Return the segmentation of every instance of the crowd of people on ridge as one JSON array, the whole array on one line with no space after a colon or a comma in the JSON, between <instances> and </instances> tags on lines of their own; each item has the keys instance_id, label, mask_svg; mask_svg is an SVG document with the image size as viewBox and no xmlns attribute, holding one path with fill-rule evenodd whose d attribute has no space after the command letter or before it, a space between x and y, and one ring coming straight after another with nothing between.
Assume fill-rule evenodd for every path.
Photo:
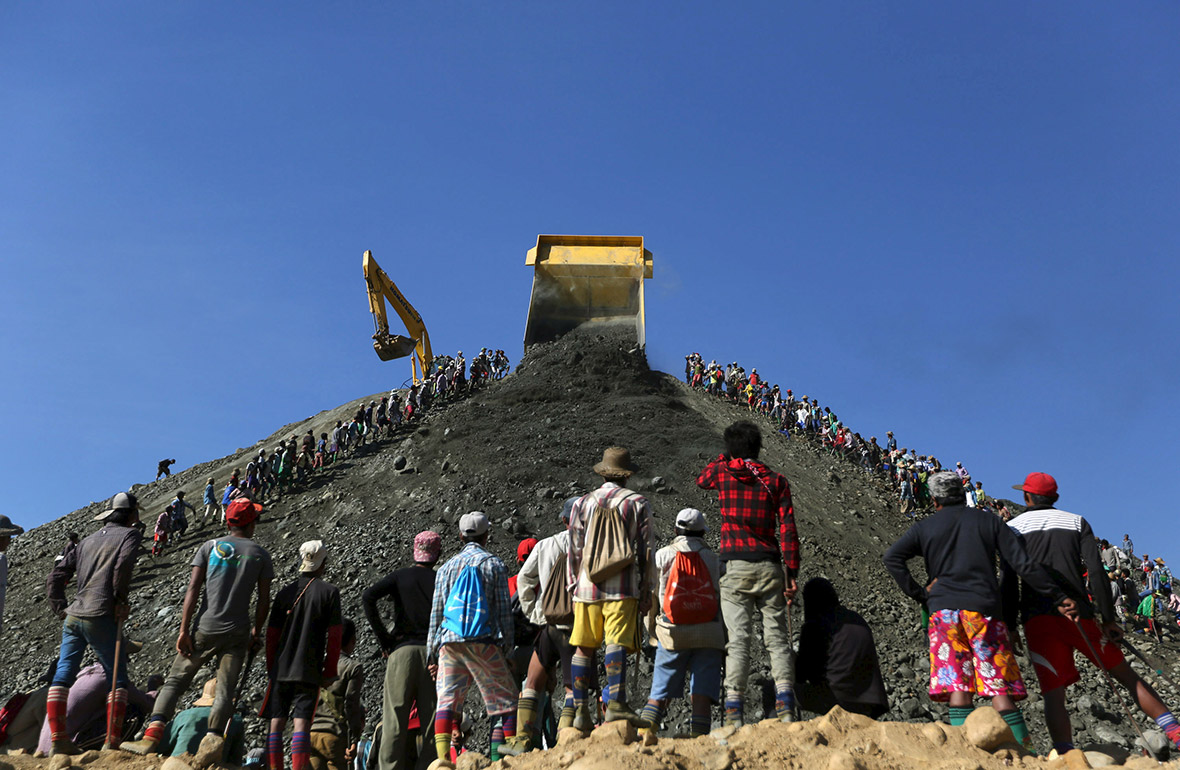
<instances>
[{"instance_id":1,"label":"crowd of people on ridge","mask_svg":"<svg viewBox=\"0 0 1180 770\"><path fill-rule=\"evenodd\" d=\"M889 484L898 500L901 513L913 519L920 512L933 511L928 482L930 475L944 469L941 463L934 455L918 455L916 450L900 447L892 431L887 431L884 447L874 435L867 440L844 424L830 408L805 395L797 398L791 389L782 390L777 383L772 385L753 368L749 373L736 361L722 367L715 359L705 364L701 354L694 352L685 356L685 381L689 386L739 405L769 421L774 430L782 435L803 438ZM954 470L962 481L968 506L994 508L1003 515L1012 515L984 492L982 482L974 480L959 461Z\"/></svg>"},{"instance_id":2,"label":"crowd of people on ridge","mask_svg":"<svg viewBox=\"0 0 1180 770\"><path fill-rule=\"evenodd\" d=\"M802 566L789 482L759 460L763 438L758 425L742 419L724 430L724 450L698 473L696 485L717 495L720 536L716 554L705 542L709 516L691 507L677 512L672 541L657 549L649 500L626 486L635 469L627 448L610 447L594 467L602 486L564 501L554 518L555 535L519 542L517 575L487 549L492 522L479 510L458 518L459 552L440 566L443 535L427 530L414 537L410 566L392 572L362 592L362 606L386 660L376 760L381 770L413 767L452 768L467 739L461 709L474 683L492 720L491 759L552 747L562 727L589 733L601 724L624 721L648 733L663 730L669 701L689 695L692 735L708 734L718 707L725 725L739 726L758 715L746 703L755 619L760 617L774 688L773 717L786 722L836 706L875 718L889 710L873 635L863 617L842 604L832 582L815 576L799 589ZM273 564L269 552L252 539L267 492L247 474L225 494L223 507L206 495L203 523L220 518L227 531L197 547L182 607L174 661L164 680L144 694L131 684L126 661L138 644L121 639L144 528L136 495L120 492L96 518L103 528L64 549L47 579L48 604L63 621L61 649L42 693L23 694L0 714L9 743L35 726L42 750L49 755L79 754L81 721L94 722L96 698L106 702L100 745L139 754L179 753L238 761L233 745L241 676L256 650L265 655L269 686L259 714L269 720L266 744L255 754L271 770L284 770L287 721L291 721L291 769L342 768L362 754L364 667L352 657L357 626L343 615L340 590L326 580L333 555L320 540L299 547L300 576L272 594ZM1049 474L1031 472L1020 486L1026 510L1006 518L969 502L963 473L935 469L926 480L933 514L916 522L884 555L885 566L926 617L932 700L949 703L951 724L965 723L975 696L989 698L1019 742L1033 749L1018 703L1029 694L1016 657L1023 624L1055 751L1073 749L1066 689L1079 678L1072 656L1077 651L1126 687L1135 702L1180 749L1180 725L1150 685L1132 671L1119 650L1123 634L1113 580L1095 580L1135 552L1128 536L1120 556L1096 538L1085 518L1056 508L1058 485ZM646 702L637 710L627 701L628 655L651 649L655 671ZM177 704L209 661L218 672L193 708L177 714ZM0 515L0 622L10 539L24 531ZM1162 561L1141 561L1151 595L1165 591ZM787 619L798 598L805 604L797 652ZM133 705L142 716L142 735L129 735L125 716ZM559 667L563 689L556 721L551 704ZM922 557L925 585L909 573L908 562ZM98 658L88 679L79 667L88 649ZM72 603L65 594L70 581L77 586ZM178 495L181 510L197 512Z\"/></svg>"},{"instance_id":3,"label":"crowd of people on ridge","mask_svg":"<svg viewBox=\"0 0 1180 770\"><path fill-rule=\"evenodd\" d=\"M300 489L314 473L373 441L391 436L398 427L419 420L431 408L464 396L494 380L502 379L508 373L509 361L504 351L483 348L470 364L470 377L462 350L455 357L443 356L437 357L420 383L412 384L405 394L395 387L388 395L359 407L350 419L337 421L331 432L321 432L318 438L310 429L302 437L293 434L269 451L262 447L244 468L235 468L223 489L219 489L214 478L209 478L203 494L201 520L203 525L220 518L224 523L224 512L235 490L243 487L251 491L253 498L265 503L280 499L283 495ZM189 526L187 512L198 513L179 491L176 498L157 515L153 532L152 557L161 555L170 543L176 544L183 537ZM170 477L174 459L165 459L158 462L157 479Z\"/></svg>"}]
</instances>

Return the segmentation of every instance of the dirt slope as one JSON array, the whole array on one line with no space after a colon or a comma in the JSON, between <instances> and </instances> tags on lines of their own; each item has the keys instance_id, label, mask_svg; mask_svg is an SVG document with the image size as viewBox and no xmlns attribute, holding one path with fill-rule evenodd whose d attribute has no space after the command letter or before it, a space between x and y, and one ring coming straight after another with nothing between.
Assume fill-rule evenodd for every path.
<instances>
[{"instance_id":1,"label":"dirt slope","mask_svg":"<svg viewBox=\"0 0 1180 770\"><path fill-rule=\"evenodd\" d=\"M648 495L655 507L658 542L667 542L675 512L690 505L716 518L716 500L694 487L695 474L721 449L721 430L746 411L690 390L673 377L650 370L641 351L632 350L626 329L586 326L552 343L532 347L514 374L377 446L366 447L317 476L305 490L268 507L256 536L273 554L280 583L294 578L298 544L310 538L323 538L335 555L326 578L340 586L347 612L361 627L357 657L365 663L369 679L365 697L373 719L379 714L382 665L360 607L360 591L384 573L408 563L413 534L429 527L444 533L444 559L459 549L454 530L460 513L476 509L489 513L495 530L489 547L513 569L516 542L525 535L548 536L559 529L557 515L564 498L598 485L591 468L607 445L627 445L639 469L630 486ZM888 719L922 721L945 718L946 709L925 698L926 654L915 607L902 596L881 566L880 553L906 528L886 490L860 472L805 443L767 432L763 459L791 481L803 551L803 579L822 574L833 581L846 603L866 616L876 635L892 705ZM105 506L96 502L18 538L10 551L10 583L5 637L0 652L0 695L30 687L56 655L61 624L48 613L43 582L68 530L94 531L91 517ZM148 644L132 663L136 682L169 665L190 557L212 528L193 534L157 561L143 556L137 570L129 635ZM1135 732L1098 678L1090 676L1074 690L1077 742L1127 743ZM210 474L221 484L258 449L252 446L137 489L152 519L180 489L196 504ZM284 427L259 445L312 428L317 435L354 410L365 398ZM752 676L749 719L764 717L757 704L771 694L768 665ZM651 665L643 662L628 695L634 705L646 697ZM469 718L478 724L474 745L486 745L487 730L477 696L468 700ZM1048 747L1037 696L1025 708L1039 745ZM668 719L671 731L688 728L684 712L673 710ZM261 667L256 667L247 692L257 698L263 687ZM1180 703L1180 693L1164 688L1165 699Z\"/></svg>"}]
</instances>

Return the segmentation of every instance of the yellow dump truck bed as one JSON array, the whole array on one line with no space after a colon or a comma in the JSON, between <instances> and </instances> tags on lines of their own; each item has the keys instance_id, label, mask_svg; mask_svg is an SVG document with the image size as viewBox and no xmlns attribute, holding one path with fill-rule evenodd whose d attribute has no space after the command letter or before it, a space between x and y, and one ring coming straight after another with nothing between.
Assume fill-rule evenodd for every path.
<instances>
[{"instance_id":1,"label":"yellow dump truck bed","mask_svg":"<svg viewBox=\"0 0 1180 770\"><path fill-rule=\"evenodd\" d=\"M652 277L652 253L645 249L643 236L595 236L539 235L536 246L528 251L525 264L535 267L524 346L556 339L584 322L629 321L634 323L638 346L645 346L644 290L643 281Z\"/></svg>"}]
</instances>

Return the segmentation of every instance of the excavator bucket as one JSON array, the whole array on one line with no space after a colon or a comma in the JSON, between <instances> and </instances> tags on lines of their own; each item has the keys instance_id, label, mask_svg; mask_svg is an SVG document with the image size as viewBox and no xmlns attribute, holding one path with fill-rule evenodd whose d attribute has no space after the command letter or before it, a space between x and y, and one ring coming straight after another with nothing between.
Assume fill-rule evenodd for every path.
<instances>
[{"instance_id":1,"label":"excavator bucket","mask_svg":"<svg viewBox=\"0 0 1180 770\"><path fill-rule=\"evenodd\" d=\"M644 280L652 277L652 253L646 250L642 236L586 236L538 235L537 246L527 251L526 264L535 268L524 342L526 346L555 339L586 322L629 321L635 325L637 345L645 346Z\"/></svg>"},{"instance_id":2,"label":"excavator bucket","mask_svg":"<svg viewBox=\"0 0 1180 770\"><path fill-rule=\"evenodd\" d=\"M400 335L391 334L383 335L379 333L374 335L374 348L380 360L387 361L412 355L415 351L416 343L413 339Z\"/></svg>"}]
</instances>

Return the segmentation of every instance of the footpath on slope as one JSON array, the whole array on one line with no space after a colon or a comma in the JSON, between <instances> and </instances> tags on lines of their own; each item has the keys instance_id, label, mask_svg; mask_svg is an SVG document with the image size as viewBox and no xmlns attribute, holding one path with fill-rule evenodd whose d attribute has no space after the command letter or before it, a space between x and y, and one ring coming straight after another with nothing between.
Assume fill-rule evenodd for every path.
<instances>
[{"instance_id":1,"label":"footpath on slope","mask_svg":"<svg viewBox=\"0 0 1180 770\"><path fill-rule=\"evenodd\" d=\"M557 514L565 497L597 487L591 468L607 445L628 445L639 470L630 485L649 497L655 510L657 543L668 542L674 513L686 506L701 508L716 523L716 500L695 487L696 473L721 450L721 430L747 410L692 391L670 375L651 371L624 327L586 326L549 344L532 346L513 375L435 413L386 442L366 447L315 476L305 489L268 506L255 537L274 555L278 585L294 578L299 542L322 537L334 554L326 579L340 586L346 613L360 628L356 658L365 665L370 735L380 710L383 664L359 606L361 590L389 571L408 564L413 535L430 528L444 534L444 560L459 550L454 524L466 510L487 511L495 526L489 548L513 569L516 542L525 536L547 537L559 529ZM890 496L863 473L803 442L767 432L763 459L791 481L802 544L803 580L822 575L832 580L845 602L865 616L874 630L892 706L886 719L919 722L946 718L946 708L926 698L927 659L916 608L898 591L880 563L881 552L907 527ZM56 655L61 623L50 615L44 600L44 580L70 528L87 534L98 527L90 520L105 504L95 503L19 538L9 553L12 567L5 643L0 651L0 694L31 688ZM219 531L211 526L190 535L159 559L140 558L127 634L146 643L130 668L137 684L170 665L189 559L201 542ZM152 517L181 489L196 503L208 475L222 482L260 447L311 428L317 435L357 408L354 402L286 427L257 445L136 489ZM1078 745L1105 743L1127 745L1136 735L1098 676L1089 668L1082 683L1071 690ZM754 650L749 719L768 715L772 688L765 654ZM488 727L478 696L467 698L465 723L475 726L471 746L486 746ZM651 664L642 660L627 690L632 704L645 700L651 677ZM1048 746L1038 695L1025 708L1037 745ZM258 702L265 687L264 672L256 665L246 685L247 702ZM672 732L688 729L683 701L676 701L666 720ZM556 762L563 754L550 751L527 762ZM261 732L260 719L248 719L252 744ZM1180 693L1161 687L1165 700L1180 704ZM183 708L200 692L196 685L182 704Z\"/></svg>"}]
</instances>

